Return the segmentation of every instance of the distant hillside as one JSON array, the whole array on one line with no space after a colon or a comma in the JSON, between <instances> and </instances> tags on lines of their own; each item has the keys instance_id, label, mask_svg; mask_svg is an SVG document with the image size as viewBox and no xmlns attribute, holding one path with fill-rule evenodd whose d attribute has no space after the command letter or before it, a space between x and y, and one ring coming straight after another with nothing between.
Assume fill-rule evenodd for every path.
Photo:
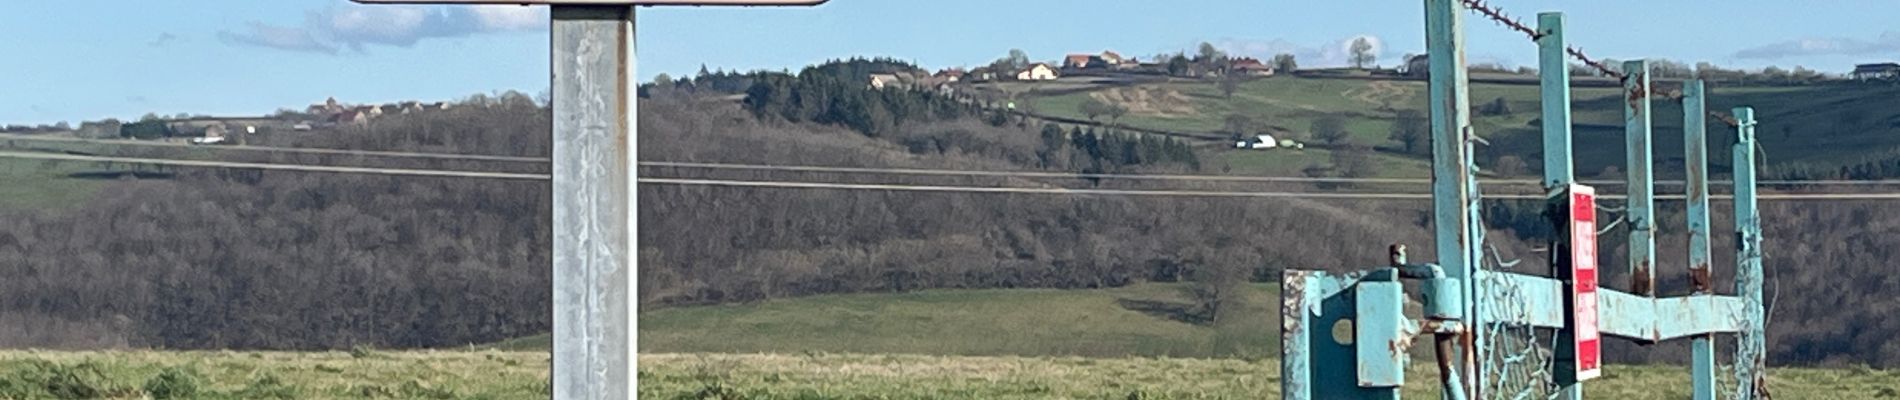
<instances>
[{"instance_id":1,"label":"distant hillside","mask_svg":"<svg viewBox=\"0 0 1900 400\"><path fill-rule=\"evenodd\" d=\"M1310 142L1318 141L1309 134L1315 120L1328 117L1343 118L1351 142L1385 149L1381 157L1406 157L1402 144L1391 136L1403 112L1425 112L1425 82L1412 80L1340 79L1291 77L1270 77L1246 82L1229 98L1211 81L1144 82L1130 85L1099 85L1083 90L1068 82L1054 83L1050 91L1036 90L1033 84L1019 88L1037 113L1084 119L1081 103L1091 99L1126 105L1131 112L1116 122L1142 128L1209 133L1231 133L1227 119L1243 115L1255 125L1252 131L1286 134ZM1732 107L1744 105L1755 107L1770 177L1835 178L1841 168L1900 157L1900 86L1841 82L1799 86L1710 86L1709 110L1727 114ZM1535 84L1473 83L1470 90L1475 130L1492 143L1479 149L1480 165L1495 166L1502 157L1515 156L1528 167L1502 173L1534 175L1541 164L1536 155L1541 152L1539 88ZM1620 88L1578 87L1572 89L1578 172L1589 177L1624 163ZM1659 97L1653 102L1655 145L1663 177L1680 170L1682 116L1679 104ZM1269 166L1250 170L1273 174L1298 174L1300 163L1266 163L1258 159L1290 156L1257 152L1222 151L1208 157L1227 161L1236 167ZM1712 159L1725 164L1727 143L1733 142L1733 129L1711 119ZM1409 171L1382 171L1388 175L1426 176L1422 161ZM1416 151L1408 156L1425 161L1430 155ZM1899 167L1879 177L1900 177Z\"/></svg>"}]
</instances>

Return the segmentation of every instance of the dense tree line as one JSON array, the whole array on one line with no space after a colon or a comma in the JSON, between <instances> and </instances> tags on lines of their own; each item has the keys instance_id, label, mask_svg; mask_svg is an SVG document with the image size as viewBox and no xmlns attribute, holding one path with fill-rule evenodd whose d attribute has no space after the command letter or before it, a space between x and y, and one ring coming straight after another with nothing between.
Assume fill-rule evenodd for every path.
<instances>
[{"instance_id":1,"label":"dense tree line","mask_svg":"<svg viewBox=\"0 0 1900 400\"><path fill-rule=\"evenodd\" d=\"M0 213L0 276L0 322L33 324L0 331L0 345L56 347L270 348L287 349L343 348L355 345L410 347L463 345L547 331L548 189L547 183L286 172L179 169L174 179L127 181L107 186L90 201L66 210L17 210ZM414 116L388 116L363 129L309 134L312 142L357 144L349 147L546 155L548 114L536 105L472 101L451 110ZM299 156L250 161L309 162Z\"/></svg>"},{"instance_id":2,"label":"dense tree line","mask_svg":"<svg viewBox=\"0 0 1900 400\"><path fill-rule=\"evenodd\" d=\"M898 126L908 123L952 119L980 112L974 105L946 96L916 88L896 88L874 89L867 82L871 73L908 73L922 71L913 66L892 60L854 60L828 63L806 68L795 75L776 73L759 73L754 76L744 103L747 109L757 116L772 116L795 122L808 121L823 124L842 125L869 136L889 135Z\"/></svg>"},{"instance_id":3,"label":"dense tree line","mask_svg":"<svg viewBox=\"0 0 1900 400\"><path fill-rule=\"evenodd\" d=\"M1040 132L1041 143L1037 150L1039 165L1045 168L1062 169L1087 173L1098 173L1130 169L1130 167L1178 164L1192 170L1200 169L1200 162L1190 145L1177 139L1109 130L1099 133L1093 128L1073 127L1066 133L1057 124L1045 124Z\"/></svg>"}]
</instances>

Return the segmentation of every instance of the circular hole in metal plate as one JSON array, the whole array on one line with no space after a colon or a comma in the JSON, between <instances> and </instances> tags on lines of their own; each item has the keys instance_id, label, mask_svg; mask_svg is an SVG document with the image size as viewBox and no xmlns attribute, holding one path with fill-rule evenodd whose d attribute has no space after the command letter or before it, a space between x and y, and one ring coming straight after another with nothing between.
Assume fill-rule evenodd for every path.
<instances>
[{"instance_id":1,"label":"circular hole in metal plate","mask_svg":"<svg viewBox=\"0 0 1900 400\"><path fill-rule=\"evenodd\" d=\"M1354 344L1355 333L1354 322L1350 319L1340 319L1335 322L1331 329L1331 336L1336 343L1343 345L1350 345Z\"/></svg>"}]
</instances>

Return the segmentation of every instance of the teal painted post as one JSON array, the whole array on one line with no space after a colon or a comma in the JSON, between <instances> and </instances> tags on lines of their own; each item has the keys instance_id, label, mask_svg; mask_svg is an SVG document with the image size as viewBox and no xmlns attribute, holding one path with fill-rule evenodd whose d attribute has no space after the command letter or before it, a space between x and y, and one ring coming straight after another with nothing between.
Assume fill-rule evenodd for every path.
<instances>
[{"instance_id":1,"label":"teal painted post","mask_svg":"<svg viewBox=\"0 0 1900 400\"><path fill-rule=\"evenodd\" d=\"M1475 249L1481 248L1473 225L1478 222L1474 216L1477 204L1471 188L1475 182L1471 166L1468 79L1464 63L1463 6L1459 0L1426 0L1426 34L1429 62L1429 104L1433 145L1433 193L1436 255L1448 278L1459 279L1462 298L1474 300L1465 302L1466 321L1472 332L1470 340L1456 345L1460 356L1455 367L1465 376L1479 381L1485 376L1466 360L1482 359L1476 348L1463 348L1463 343L1483 343L1476 335L1485 325L1478 307ZM1476 384L1462 390L1475 394L1469 398L1481 398L1477 391L1483 384Z\"/></svg>"},{"instance_id":2,"label":"teal painted post","mask_svg":"<svg viewBox=\"0 0 1900 400\"><path fill-rule=\"evenodd\" d=\"M1703 80L1693 80L1684 83L1682 99L1686 173L1687 224L1689 229L1689 265L1694 296L1713 295L1710 242L1707 145L1706 132L1706 94ZM1693 338L1691 363L1693 382L1692 399L1697 400L1715 400L1715 358L1712 335L1703 335Z\"/></svg>"},{"instance_id":3,"label":"teal painted post","mask_svg":"<svg viewBox=\"0 0 1900 400\"><path fill-rule=\"evenodd\" d=\"M1735 369L1738 380L1737 399L1752 399L1764 397L1760 387L1765 384L1765 317L1763 299L1762 243L1763 239L1757 205L1755 145L1755 122L1752 108L1738 107L1733 110L1733 116L1738 121L1737 142L1733 150L1734 201L1737 237L1737 265L1736 290L1745 303L1746 312L1743 328L1738 341L1738 354Z\"/></svg>"},{"instance_id":4,"label":"teal painted post","mask_svg":"<svg viewBox=\"0 0 1900 400\"><path fill-rule=\"evenodd\" d=\"M1551 193L1569 193L1563 190L1575 181L1573 170L1570 78L1564 36L1564 15L1557 12L1546 12L1538 15L1539 66L1543 132L1544 184ZM1555 262L1567 259L1566 255L1553 249L1568 248L1568 235L1558 234L1552 238L1552 276L1560 277L1569 275L1567 262ZM1577 382L1560 382L1558 384L1558 399L1582 400L1582 385ZM1559 362L1553 363L1553 368L1568 368L1569 364L1562 361L1566 355L1561 353L1574 353L1574 349L1565 348L1557 349ZM1569 343L1571 331L1559 330L1557 343ZM1564 200L1553 204L1552 212L1565 209L1561 204L1568 204L1566 194ZM1561 226L1557 233L1566 231ZM1575 355L1569 354L1571 360Z\"/></svg>"},{"instance_id":5,"label":"teal painted post","mask_svg":"<svg viewBox=\"0 0 1900 400\"><path fill-rule=\"evenodd\" d=\"M1568 210L1569 196L1566 190L1577 178L1569 153L1571 142L1569 119L1569 63L1564 40L1564 13L1537 13L1537 73L1543 108L1543 133L1545 140L1545 189L1553 193L1565 193L1563 197L1552 204L1552 213ZM1553 248L1569 248L1569 235L1564 235L1565 230L1558 226L1558 232L1550 241L1550 277L1569 277L1568 256ZM1583 383L1561 379L1556 384L1556 397L1565 400L1583 400ZM1553 350L1558 354L1558 362L1552 362L1552 368L1571 368L1571 363L1563 360L1575 360L1575 352L1566 348ZM1559 329L1557 343L1568 343L1571 332ZM1576 375L1559 372L1553 375Z\"/></svg>"},{"instance_id":6,"label":"teal painted post","mask_svg":"<svg viewBox=\"0 0 1900 400\"><path fill-rule=\"evenodd\" d=\"M1651 171L1653 164L1653 153L1651 145L1651 119L1649 66L1646 60L1635 60L1624 63L1624 109L1627 145L1627 186L1628 194L1627 215L1629 230L1629 257L1631 269L1631 293L1654 297L1654 263L1654 189Z\"/></svg>"},{"instance_id":7,"label":"teal painted post","mask_svg":"<svg viewBox=\"0 0 1900 400\"><path fill-rule=\"evenodd\" d=\"M1574 182L1571 148L1572 144L1571 101L1569 68L1566 57L1566 43L1563 35L1564 15L1557 12L1539 13L1538 26L1539 64L1542 116L1545 185L1547 189L1563 188Z\"/></svg>"}]
</instances>

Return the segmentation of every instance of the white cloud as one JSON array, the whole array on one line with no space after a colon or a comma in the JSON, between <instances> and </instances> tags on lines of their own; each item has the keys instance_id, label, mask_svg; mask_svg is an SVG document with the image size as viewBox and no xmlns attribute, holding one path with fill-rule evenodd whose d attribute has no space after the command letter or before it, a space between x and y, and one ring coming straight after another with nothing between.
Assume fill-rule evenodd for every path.
<instances>
[{"instance_id":1,"label":"white cloud","mask_svg":"<svg viewBox=\"0 0 1900 400\"><path fill-rule=\"evenodd\" d=\"M367 45L410 47L425 39L462 37L480 34L546 29L549 10L545 7L529 7L506 5L484 6L370 6L354 4L309 12L302 27L279 27L252 21L249 32L220 31L219 36L228 43L261 46L293 51L305 51L335 54L337 48L346 47L362 52Z\"/></svg>"},{"instance_id":2,"label":"white cloud","mask_svg":"<svg viewBox=\"0 0 1900 400\"><path fill-rule=\"evenodd\" d=\"M539 29L547 26L549 18L546 8L513 6L485 6L472 8L485 28L498 31Z\"/></svg>"},{"instance_id":3,"label":"white cloud","mask_svg":"<svg viewBox=\"0 0 1900 400\"><path fill-rule=\"evenodd\" d=\"M1889 31L1882 34L1874 40L1865 40L1850 38L1804 38L1768 44L1740 50L1733 55L1743 59L1778 59L1787 57L1825 55L1857 55L1900 52L1900 32Z\"/></svg>"}]
</instances>

